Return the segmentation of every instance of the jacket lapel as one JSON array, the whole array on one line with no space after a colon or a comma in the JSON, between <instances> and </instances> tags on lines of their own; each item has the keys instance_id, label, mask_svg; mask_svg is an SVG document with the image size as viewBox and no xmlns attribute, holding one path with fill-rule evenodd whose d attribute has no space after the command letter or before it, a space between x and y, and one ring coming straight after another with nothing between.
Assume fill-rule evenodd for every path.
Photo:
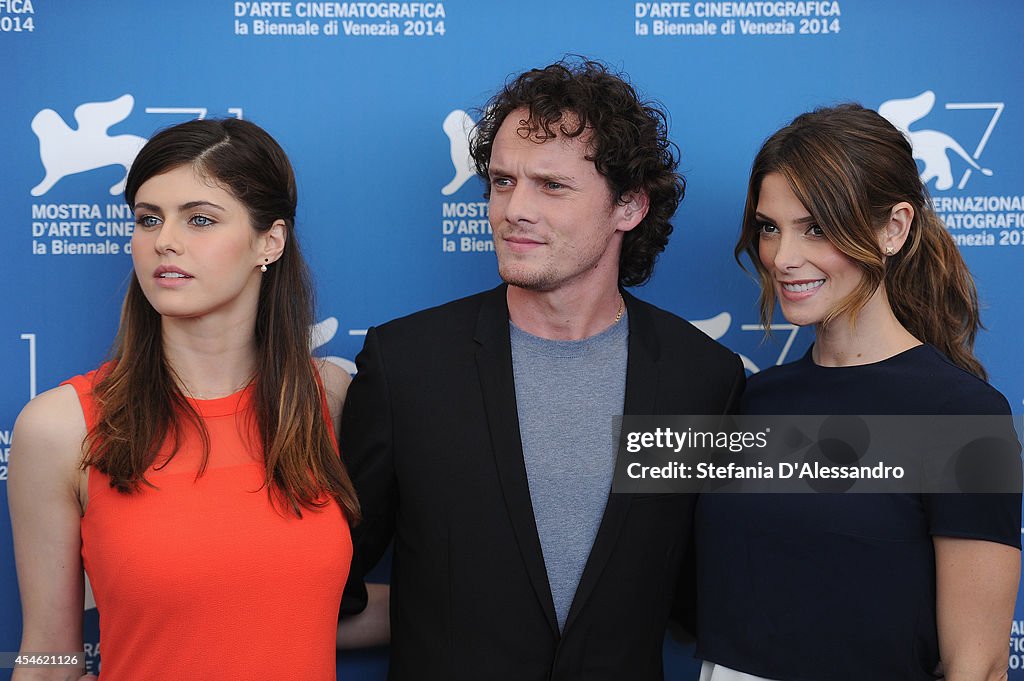
<instances>
[{"instance_id":1,"label":"jacket lapel","mask_svg":"<svg viewBox=\"0 0 1024 681\"><path fill-rule=\"evenodd\" d=\"M507 288L503 285L492 291L481 306L474 338L477 344L476 361L488 422L492 447L506 505L530 580L553 633L558 636L557 621L535 520L523 456L516 401L512 361L506 293Z\"/></svg>"},{"instance_id":2,"label":"jacket lapel","mask_svg":"<svg viewBox=\"0 0 1024 681\"><path fill-rule=\"evenodd\" d=\"M656 329L647 309L628 293L622 293L628 310L629 330L626 385L622 414L645 415L656 413L658 388L658 366L659 350ZM568 631L596 584L615 547L626 520L631 502L631 494L610 494L600 526L573 600L563 632Z\"/></svg>"}]
</instances>

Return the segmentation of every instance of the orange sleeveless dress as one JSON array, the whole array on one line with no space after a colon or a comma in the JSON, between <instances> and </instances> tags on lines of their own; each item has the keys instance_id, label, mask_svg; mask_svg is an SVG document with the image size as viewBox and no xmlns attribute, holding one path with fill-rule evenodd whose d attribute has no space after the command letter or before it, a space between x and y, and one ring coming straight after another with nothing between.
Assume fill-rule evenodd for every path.
<instances>
[{"instance_id":1,"label":"orange sleeveless dress","mask_svg":"<svg viewBox=\"0 0 1024 681\"><path fill-rule=\"evenodd\" d=\"M338 610L353 553L345 512L334 502L319 510L304 510L301 519L274 506L263 487L264 467L251 407L251 387L225 398L192 401L210 435L210 453L206 471L196 478L203 447L197 434L187 432L179 452L168 462L163 450L146 476L153 485L128 496L109 487L109 478L92 467L88 476L88 505L81 523L83 563L93 589L100 620L102 681L197 680L266 681L334 681L336 677L335 647ZM97 371L66 381L76 389L89 428L96 422L96 406L91 392Z\"/></svg>"}]
</instances>

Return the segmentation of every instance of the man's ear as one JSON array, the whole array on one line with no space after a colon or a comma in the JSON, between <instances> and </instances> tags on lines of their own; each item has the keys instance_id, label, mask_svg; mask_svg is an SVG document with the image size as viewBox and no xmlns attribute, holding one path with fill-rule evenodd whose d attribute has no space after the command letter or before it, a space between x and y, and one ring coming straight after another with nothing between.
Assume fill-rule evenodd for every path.
<instances>
[{"instance_id":1,"label":"man's ear","mask_svg":"<svg viewBox=\"0 0 1024 681\"><path fill-rule=\"evenodd\" d=\"M628 192L622 195L620 202L621 218L619 226L619 231L630 231L636 227L646 216L649 208L649 198L646 191L640 190Z\"/></svg>"}]
</instances>

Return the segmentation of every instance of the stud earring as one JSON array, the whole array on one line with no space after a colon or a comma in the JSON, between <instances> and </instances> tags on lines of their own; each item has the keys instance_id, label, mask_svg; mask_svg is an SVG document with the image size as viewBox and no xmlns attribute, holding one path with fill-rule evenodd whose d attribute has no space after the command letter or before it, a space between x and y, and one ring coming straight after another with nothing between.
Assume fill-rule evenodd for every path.
<instances>
[{"instance_id":1,"label":"stud earring","mask_svg":"<svg viewBox=\"0 0 1024 681\"><path fill-rule=\"evenodd\" d=\"M892 246L887 246L885 252L886 256L890 256L894 255L894 250Z\"/></svg>"},{"instance_id":2,"label":"stud earring","mask_svg":"<svg viewBox=\"0 0 1024 681\"><path fill-rule=\"evenodd\" d=\"M269 259L265 258L265 263L266 264L264 264L260 266L260 271L265 274L268 270L267 263L269 263Z\"/></svg>"}]
</instances>

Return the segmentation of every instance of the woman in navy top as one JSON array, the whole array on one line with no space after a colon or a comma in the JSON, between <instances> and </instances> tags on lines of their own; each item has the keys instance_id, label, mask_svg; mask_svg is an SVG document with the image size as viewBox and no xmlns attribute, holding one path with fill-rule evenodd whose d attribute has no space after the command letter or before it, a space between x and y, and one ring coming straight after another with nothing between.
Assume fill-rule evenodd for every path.
<instances>
[{"instance_id":1,"label":"woman in navy top","mask_svg":"<svg viewBox=\"0 0 1024 681\"><path fill-rule=\"evenodd\" d=\"M901 494L706 494L698 502L698 656L705 660L701 681L762 678L798 681L905 679L1006 679L1008 642L1020 569L1020 494ZM768 324L777 300L789 323L815 327L816 342L801 360L756 374L749 381L741 409L750 414L1009 415L1007 400L989 384L972 348L979 321L977 293L957 247L931 208L907 139L881 116L856 104L805 113L767 140L753 163L737 256L749 255L760 278L762 319Z\"/></svg>"}]
</instances>

